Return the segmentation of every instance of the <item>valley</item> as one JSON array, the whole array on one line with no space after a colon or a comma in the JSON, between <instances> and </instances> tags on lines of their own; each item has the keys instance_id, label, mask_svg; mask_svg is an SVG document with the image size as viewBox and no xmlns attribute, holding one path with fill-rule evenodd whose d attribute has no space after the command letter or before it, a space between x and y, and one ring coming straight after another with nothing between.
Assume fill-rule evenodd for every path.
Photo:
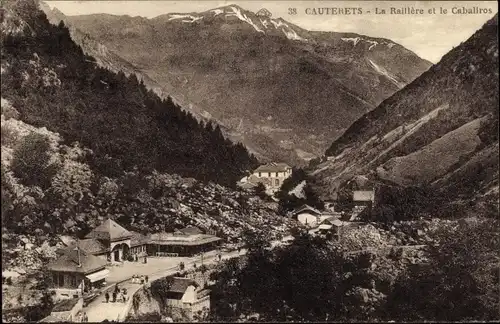
<instances>
[{"instance_id":1,"label":"valley","mask_svg":"<svg viewBox=\"0 0 500 324\"><path fill-rule=\"evenodd\" d=\"M98 13L67 16L55 6L35 0L2 3L1 40L2 322L342 322L498 321L500 317L499 265L498 116L498 14L485 15L483 25L433 64L389 38L396 31L387 29L388 39L349 32L313 31L278 17L265 8L252 11L236 4L184 12L160 12L154 17ZM422 35L435 32L420 25Z\"/></svg>"}]
</instances>

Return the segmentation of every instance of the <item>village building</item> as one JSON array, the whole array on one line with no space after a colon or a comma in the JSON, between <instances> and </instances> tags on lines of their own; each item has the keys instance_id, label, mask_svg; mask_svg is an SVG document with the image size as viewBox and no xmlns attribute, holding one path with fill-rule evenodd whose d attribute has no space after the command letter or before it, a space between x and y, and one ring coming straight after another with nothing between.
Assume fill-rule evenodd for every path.
<instances>
[{"instance_id":1,"label":"village building","mask_svg":"<svg viewBox=\"0 0 500 324\"><path fill-rule=\"evenodd\" d=\"M306 204L305 204L294 210L291 214L293 219L295 219L302 224L306 226L312 227L316 227L319 221L322 214L321 211L317 210L317 209Z\"/></svg>"},{"instance_id":2,"label":"village building","mask_svg":"<svg viewBox=\"0 0 500 324\"><path fill-rule=\"evenodd\" d=\"M166 305L170 310L172 314L172 318L175 320L192 321L196 315L205 312L207 315L210 308L210 290L205 289L194 280L189 278L173 277L170 286L167 291L166 298Z\"/></svg>"},{"instance_id":3,"label":"village building","mask_svg":"<svg viewBox=\"0 0 500 324\"><path fill-rule=\"evenodd\" d=\"M61 236L60 240L66 248L78 248L88 254L109 262L120 262L129 260L138 257L153 256L157 257L180 256L190 256L215 249L221 241L221 239L212 234L203 233L198 227L191 226L168 233L164 232L151 234L147 236L139 233L127 230L111 219L107 219L105 222L97 227L88 234L85 239L76 240L65 236Z\"/></svg>"},{"instance_id":4,"label":"village building","mask_svg":"<svg viewBox=\"0 0 500 324\"><path fill-rule=\"evenodd\" d=\"M213 235L194 232L191 230L184 231L180 230L173 233L159 233L151 234L148 243L147 251L148 255L157 256L192 256L197 254L215 249L220 243L221 239Z\"/></svg>"},{"instance_id":5,"label":"village building","mask_svg":"<svg viewBox=\"0 0 500 324\"><path fill-rule=\"evenodd\" d=\"M39 321L45 323L50 323L73 322L81 322L83 313L83 298L73 298L64 300L56 304L52 310L50 315Z\"/></svg>"},{"instance_id":6,"label":"village building","mask_svg":"<svg viewBox=\"0 0 500 324\"><path fill-rule=\"evenodd\" d=\"M147 245L149 241L148 237L137 232L131 231L130 230L131 236L130 241L131 243L129 252L129 256L133 257L137 256L138 257L143 257L147 255Z\"/></svg>"},{"instance_id":7,"label":"village building","mask_svg":"<svg viewBox=\"0 0 500 324\"><path fill-rule=\"evenodd\" d=\"M90 240L88 244L103 246L106 252L102 253L99 253L99 256L106 256L106 259L115 262L120 262L124 260L128 257L131 246L131 241L132 233L127 230L109 218L103 223L94 229L84 237L89 240Z\"/></svg>"},{"instance_id":8,"label":"village building","mask_svg":"<svg viewBox=\"0 0 500 324\"><path fill-rule=\"evenodd\" d=\"M47 268L51 275L51 283L50 290L54 292L56 299L60 299L77 298L82 297L86 293L102 287L105 283L105 279L110 274L106 267L107 261L95 256L84 251L77 247L74 248L66 248L57 250L58 258L48 264Z\"/></svg>"},{"instance_id":9,"label":"village building","mask_svg":"<svg viewBox=\"0 0 500 324\"><path fill-rule=\"evenodd\" d=\"M352 214L350 220L354 221L355 220L360 218L364 218L371 219L372 211L375 204L375 190L374 189L370 190L357 190L353 191L353 195L352 197L353 203Z\"/></svg>"},{"instance_id":10,"label":"village building","mask_svg":"<svg viewBox=\"0 0 500 324\"><path fill-rule=\"evenodd\" d=\"M333 239L339 240L340 239L341 229L343 225L344 225L342 221L336 217L329 217L324 219L320 222L320 223L318 227L318 233L326 235L331 234Z\"/></svg>"},{"instance_id":11,"label":"village building","mask_svg":"<svg viewBox=\"0 0 500 324\"><path fill-rule=\"evenodd\" d=\"M244 186L248 188L247 182L256 185L262 183L266 188L266 192L271 195L272 194L279 190L285 179L286 179L292 175L292 168L288 165L284 163L268 163L260 166L250 175L243 178L238 182L238 186Z\"/></svg>"}]
</instances>

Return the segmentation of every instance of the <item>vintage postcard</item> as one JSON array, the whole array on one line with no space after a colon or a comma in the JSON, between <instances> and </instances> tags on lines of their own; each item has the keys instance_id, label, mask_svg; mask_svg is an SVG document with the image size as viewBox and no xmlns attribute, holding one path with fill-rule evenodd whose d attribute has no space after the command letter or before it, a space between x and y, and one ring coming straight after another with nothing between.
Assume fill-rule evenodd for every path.
<instances>
[{"instance_id":1,"label":"vintage postcard","mask_svg":"<svg viewBox=\"0 0 500 324\"><path fill-rule=\"evenodd\" d=\"M498 2L492 1L330 1L324 0L86 1L1 0L1 13L2 322L455 322L500 320L499 113Z\"/></svg>"}]
</instances>

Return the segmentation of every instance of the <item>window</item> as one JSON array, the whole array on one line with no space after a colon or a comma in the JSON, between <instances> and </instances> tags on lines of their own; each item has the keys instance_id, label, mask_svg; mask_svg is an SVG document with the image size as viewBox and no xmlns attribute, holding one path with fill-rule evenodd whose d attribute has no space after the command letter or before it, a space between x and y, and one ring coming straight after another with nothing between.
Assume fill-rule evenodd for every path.
<instances>
[{"instance_id":1,"label":"window","mask_svg":"<svg viewBox=\"0 0 500 324\"><path fill-rule=\"evenodd\" d=\"M55 273L53 273L53 279L52 277L53 281L53 284L54 286L58 286L58 275Z\"/></svg>"},{"instance_id":2,"label":"window","mask_svg":"<svg viewBox=\"0 0 500 324\"><path fill-rule=\"evenodd\" d=\"M64 274L59 274L58 279L58 286L60 287L64 286Z\"/></svg>"},{"instance_id":3,"label":"window","mask_svg":"<svg viewBox=\"0 0 500 324\"><path fill-rule=\"evenodd\" d=\"M262 173L261 172L258 173L260 178L261 176L262 178Z\"/></svg>"},{"instance_id":4,"label":"window","mask_svg":"<svg viewBox=\"0 0 500 324\"><path fill-rule=\"evenodd\" d=\"M279 181L277 178L275 181L275 185L278 186L279 186Z\"/></svg>"},{"instance_id":5,"label":"window","mask_svg":"<svg viewBox=\"0 0 500 324\"><path fill-rule=\"evenodd\" d=\"M268 172L268 177L271 177L271 172Z\"/></svg>"},{"instance_id":6,"label":"window","mask_svg":"<svg viewBox=\"0 0 500 324\"><path fill-rule=\"evenodd\" d=\"M77 279L75 275L72 275L71 278L71 286L73 287L77 287Z\"/></svg>"}]
</instances>

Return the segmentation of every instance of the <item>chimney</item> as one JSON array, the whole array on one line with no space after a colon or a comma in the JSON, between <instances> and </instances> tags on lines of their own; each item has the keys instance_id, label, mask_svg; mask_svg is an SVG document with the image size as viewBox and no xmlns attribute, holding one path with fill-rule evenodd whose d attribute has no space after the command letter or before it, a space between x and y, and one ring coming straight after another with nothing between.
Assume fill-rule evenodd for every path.
<instances>
[{"instance_id":1,"label":"chimney","mask_svg":"<svg viewBox=\"0 0 500 324\"><path fill-rule=\"evenodd\" d=\"M78 267L79 267L83 266L81 264L81 256L79 246L77 245L75 249L77 251L78 259Z\"/></svg>"}]
</instances>

